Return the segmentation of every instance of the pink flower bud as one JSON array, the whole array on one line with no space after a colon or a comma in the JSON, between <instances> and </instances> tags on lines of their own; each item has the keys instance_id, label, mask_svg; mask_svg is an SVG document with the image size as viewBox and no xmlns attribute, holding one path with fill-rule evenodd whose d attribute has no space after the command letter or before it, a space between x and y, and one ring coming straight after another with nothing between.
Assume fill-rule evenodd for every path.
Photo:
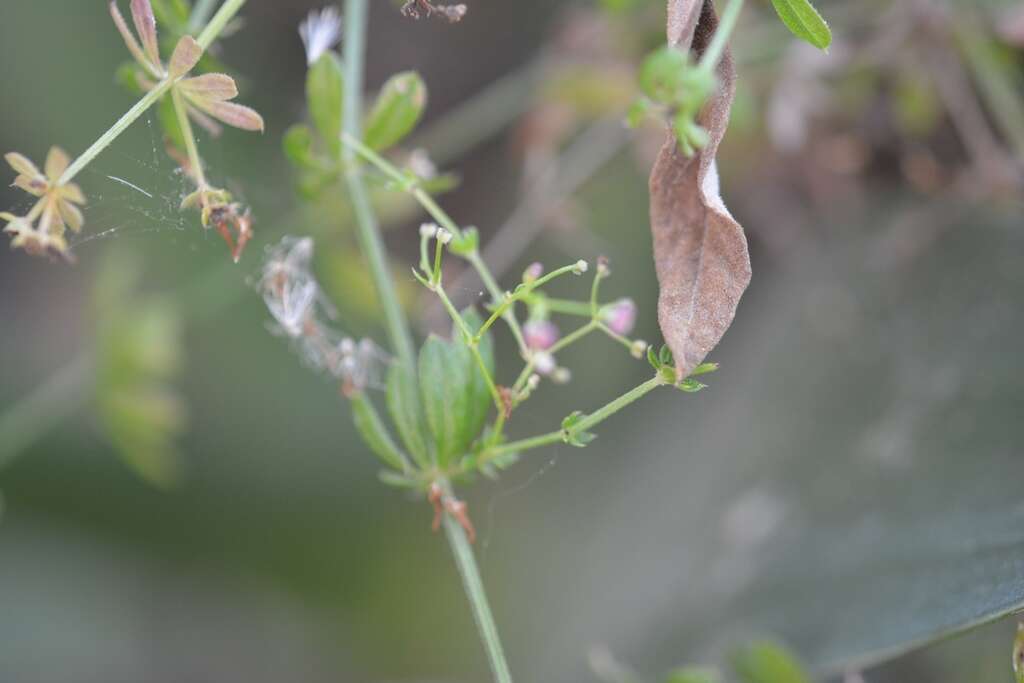
<instances>
[{"instance_id":1,"label":"pink flower bud","mask_svg":"<svg viewBox=\"0 0 1024 683\"><path fill-rule=\"evenodd\" d=\"M614 303L606 309L602 316L605 323L614 333L623 336L629 335L635 327L637 315L637 307L633 300L628 298L624 298Z\"/></svg>"},{"instance_id":2,"label":"pink flower bud","mask_svg":"<svg viewBox=\"0 0 1024 683\"><path fill-rule=\"evenodd\" d=\"M524 271L523 278L523 282L529 283L538 279L543 275L544 271L543 265L538 262L534 262Z\"/></svg>"},{"instance_id":3,"label":"pink flower bud","mask_svg":"<svg viewBox=\"0 0 1024 683\"><path fill-rule=\"evenodd\" d=\"M545 320L528 321L523 328L524 337L527 345L530 349L542 351L548 349L556 343L560 337L560 332L557 326L552 322Z\"/></svg>"}]
</instances>

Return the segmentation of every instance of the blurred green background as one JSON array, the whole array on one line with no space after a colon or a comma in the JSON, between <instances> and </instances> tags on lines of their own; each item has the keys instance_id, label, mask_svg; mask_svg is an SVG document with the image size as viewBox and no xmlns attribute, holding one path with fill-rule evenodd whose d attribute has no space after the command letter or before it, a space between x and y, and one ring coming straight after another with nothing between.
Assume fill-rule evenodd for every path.
<instances>
[{"instance_id":1,"label":"blurred green background","mask_svg":"<svg viewBox=\"0 0 1024 683\"><path fill-rule=\"evenodd\" d=\"M752 2L735 40L743 86L720 158L726 200L749 233L756 276L732 329L713 358L723 366L701 395L658 394L606 423L587 450L560 447L534 454L500 479L465 492L481 537L477 549L513 669L523 681L593 681L587 654L604 647L651 679L684 662L715 662L745 638L767 635L784 640L824 676L861 668L943 633L1024 605L1024 505L1022 501L1024 218L1012 97L1020 97L1021 55L1008 18L1016 4L823 2L838 40L828 58L793 45L765 3ZM223 59L237 69L245 101L268 120L263 137L231 132L203 146L213 176L252 205L258 236L240 265L230 267L223 243L176 208L184 188L152 115L139 122L79 178L91 201L74 268L0 250L0 493L0 680L15 683L113 681L484 681L489 674L445 543L429 532L431 509L377 483L375 462L358 440L336 386L301 367L285 342L266 332L267 315L250 279L258 275L260 250L284 234L317 234L320 272L349 332L382 338L358 263L328 219L332 204L300 210L279 137L304 115L305 60L295 28L312 3L250 0L242 32L223 43ZM474 1L462 25L406 21L391 2L372 3L368 84L375 88L397 70L418 69L431 89L427 128L507 75L519 85L452 137L436 126L427 146L463 179L443 203L459 221L480 226L486 242L512 214L516 231L547 229L527 256L508 249L507 284L533 259L551 263L608 255L615 271L607 296L633 296L641 306L639 337L657 340L645 179L660 130L638 131L634 146L582 147L607 157L568 200L522 215L532 178L570 179L588 155L554 166L565 141L630 97L631 61L658 37L659 3L561 3ZM0 19L0 147L41 159L52 143L78 153L133 102L112 77L126 54L101 1L40 0L5 4ZM575 407L586 411L645 378L647 368L596 338L562 359L574 372L570 386L550 386L514 417L514 435L547 432ZM865 672L868 681L1008 681L1013 621L1008 619ZM417 216L402 207L388 239L412 303ZM137 332L150 378L139 387L123 377L126 350L110 345ZM579 65L594 67L605 93L593 104ZM975 33L929 41L951 16ZM507 380L519 370L507 338L498 374ZM903 7L921 12L903 35L891 28ZM180 480L173 487L148 485L125 462L161 481ZM967 95L981 112L982 132L964 111ZM20 207L21 197L4 187L0 207ZM114 384L137 413L110 404ZM559 293L585 298L585 285L570 281ZM467 303L480 298L470 282L456 292ZM459 133L481 141L461 150ZM985 129L1000 156L986 153Z\"/></svg>"}]
</instances>

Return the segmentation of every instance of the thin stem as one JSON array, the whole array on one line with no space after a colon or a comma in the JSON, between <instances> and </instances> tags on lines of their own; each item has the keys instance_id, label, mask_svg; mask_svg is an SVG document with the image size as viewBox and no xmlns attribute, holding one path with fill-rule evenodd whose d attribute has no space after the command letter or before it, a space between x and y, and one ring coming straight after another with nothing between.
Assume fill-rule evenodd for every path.
<instances>
[{"instance_id":1,"label":"thin stem","mask_svg":"<svg viewBox=\"0 0 1024 683\"><path fill-rule=\"evenodd\" d=\"M0 416L0 467L5 466L44 435L55 425L67 417L84 404L87 387L93 375L93 359L88 353L84 353L62 369Z\"/></svg>"},{"instance_id":2,"label":"thin stem","mask_svg":"<svg viewBox=\"0 0 1024 683\"><path fill-rule=\"evenodd\" d=\"M194 33L208 21L212 13L217 0L197 0L190 16L188 27L189 32Z\"/></svg>"},{"instance_id":3,"label":"thin stem","mask_svg":"<svg viewBox=\"0 0 1024 683\"><path fill-rule=\"evenodd\" d=\"M486 649L493 676L496 683L512 683L512 678L475 558L465 531L461 525L449 515L445 513L443 521L445 532L454 556L464 589L473 609L475 621ZM450 485L443 483L447 495L451 495Z\"/></svg>"},{"instance_id":4,"label":"thin stem","mask_svg":"<svg viewBox=\"0 0 1024 683\"><path fill-rule=\"evenodd\" d=\"M473 332L468 326L451 301L444 289L438 281L435 285L435 291L442 302L445 308L462 335L464 341L471 352L483 377L497 409L499 416L504 413L504 405L500 394L495 383L479 350L479 345L473 336Z\"/></svg>"},{"instance_id":5,"label":"thin stem","mask_svg":"<svg viewBox=\"0 0 1024 683\"><path fill-rule=\"evenodd\" d=\"M159 83L138 102L67 168L59 180L58 184L67 184L72 180L130 126L163 97L176 81L165 79ZM205 29L197 41L206 51L245 3L247 0L227 0Z\"/></svg>"},{"instance_id":6,"label":"thin stem","mask_svg":"<svg viewBox=\"0 0 1024 683\"><path fill-rule=\"evenodd\" d=\"M356 150L350 145L342 145L343 164L346 169L346 180L356 219L359 241L370 268L384 313L392 346L401 364L411 372L414 367L414 347L411 334L391 277L376 217L373 212L356 160ZM361 138L363 72L368 8L366 0L347 0L345 16L345 76L343 126L346 138L359 142Z\"/></svg>"},{"instance_id":7,"label":"thin stem","mask_svg":"<svg viewBox=\"0 0 1024 683\"><path fill-rule=\"evenodd\" d=\"M478 458L477 466L484 465L495 458L508 453L517 453L571 440L576 436L594 427L629 405L666 383L659 374L609 403L581 420L568 430L560 430L518 441L492 447Z\"/></svg>"},{"instance_id":8,"label":"thin stem","mask_svg":"<svg viewBox=\"0 0 1024 683\"><path fill-rule=\"evenodd\" d=\"M714 73L718 66L736 24L745 0L731 0L721 15L718 26L710 43L701 58L700 67L710 73Z\"/></svg>"},{"instance_id":9,"label":"thin stem","mask_svg":"<svg viewBox=\"0 0 1024 683\"><path fill-rule=\"evenodd\" d=\"M553 280L564 275L577 272L578 264L573 264L555 270L532 282L521 287L517 292L503 298L490 317L482 326L475 337L480 338L498 319L506 314L516 302Z\"/></svg>"},{"instance_id":10,"label":"thin stem","mask_svg":"<svg viewBox=\"0 0 1024 683\"><path fill-rule=\"evenodd\" d=\"M411 180L386 159L364 144L356 137L346 132L342 135L343 146L369 162L415 198L429 215L442 227L450 231L457 240L463 236L463 232L456 222L441 208L429 193L411 184ZM502 291L477 251L463 256L475 269L491 295L496 306L503 300ZM512 331L522 355L526 356L528 352L521 328L513 314L509 311L504 318Z\"/></svg>"},{"instance_id":11,"label":"thin stem","mask_svg":"<svg viewBox=\"0 0 1024 683\"><path fill-rule=\"evenodd\" d=\"M187 112L182 96L177 90L172 89L171 94L176 116L183 135L189 160L192 167L193 176L200 191L206 189L207 185L203 163L197 149L195 136Z\"/></svg>"},{"instance_id":12,"label":"thin stem","mask_svg":"<svg viewBox=\"0 0 1024 683\"><path fill-rule=\"evenodd\" d=\"M68 167L57 183L62 185L70 182L90 163L130 126L163 97L172 85L171 81L165 80L160 83L144 96L107 131Z\"/></svg>"},{"instance_id":13,"label":"thin stem","mask_svg":"<svg viewBox=\"0 0 1024 683\"><path fill-rule=\"evenodd\" d=\"M224 3L200 35L196 40L198 44L202 47L204 51L210 47L220 34L245 4L246 0L225 0Z\"/></svg>"}]
</instances>

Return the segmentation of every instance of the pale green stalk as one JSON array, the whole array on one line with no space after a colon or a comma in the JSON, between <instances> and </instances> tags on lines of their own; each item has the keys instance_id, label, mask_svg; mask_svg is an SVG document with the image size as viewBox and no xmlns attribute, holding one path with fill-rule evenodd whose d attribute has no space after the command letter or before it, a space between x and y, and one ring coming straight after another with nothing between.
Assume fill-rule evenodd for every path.
<instances>
[{"instance_id":1,"label":"pale green stalk","mask_svg":"<svg viewBox=\"0 0 1024 683\"><path fill-rule=\"evenodd\" d=\"M383 310L391 345L401 364L411 372L414 368L414 347L410 330L396 292L388 265L377 219L373 211L356 159L356 151L349 145L342 145L342 151L346 180L356 219L359 242L369 265ZM367 16L367 0L346 0L344 50L345 74L343 128L346 139L361 141L362 94Z\"/></svg>"},{"instance_id":2,"label":"pale green stalk","mask_svg":"<svg viewBox=\"0 0 1024 683\"><path fill-rule=\"evenodd\" d=\"M176 82L168 78L160 82L126 113L107 131L68 167L59 180L58 184L66 184L70 182L129 127L164 96ZM227 0L205 29L197 41L206 51L229 22L245 4L246 0Z\"/></svg>"},{"instance_id":3,"label":"pale green stalk","mask_svg":"<svg viewBox=\"0 0 1024 683\"><path fill-rule=\"evenodd\" d=\"M188 28L190 32L195 32L206 23L213 12L217 0L197 0L190 16Z\"/></svg>"},{"instance_id":4,"label":"pale green stalk","mask_svg":"<svg viewBox=\"0 0 1024 683\"><path fill-rule=\"evenodd\" d=\"M346 0L345 23L345 92L343 129L344 133L343 158L347 181L357 220L361 245L371 268L388 324L389 334L399 360L411 370L414 366L412 337L392 283L377 223L368 199L357 160L357 145L361 146L361 131L363 72L367 23L368 0ZM487 653L489 663L496 683L512 683L512 679L471 546L462 527L449 515L444 515L445 533L453 552L466 594L472 607L476 624ZM450 484L441 481L447 495L451 495ZM461 235L456 225L452 235ZM461 320L456 311L455 317Z\"/></svg>"},{"instance_id":5,"label":"pale green stalk","mask_svg":"<svg viewBox=\"0 0 1024 683\"><path fill-rule=\"evenodd\" d=\"M576 436L589 430L654 390L666 384L665 379L659 374L585 417L568 430L560 430L522 440L494 446L481 455L477 464L481 466L504 454L521 452L572 440Z\"/></svg>"},{"instance_id":6,"label":"pale green stalk","mask_svg":"<svg viewBox=\"0 0 1024 683\"><path fill-rule=\"evenodd\" d=\"M736 25L745 0L731 0L721 15L717 28L710 43L701 58L700 67L710 74L714 74L728 44L729 39Z\"/></svg>"}]
</instances>

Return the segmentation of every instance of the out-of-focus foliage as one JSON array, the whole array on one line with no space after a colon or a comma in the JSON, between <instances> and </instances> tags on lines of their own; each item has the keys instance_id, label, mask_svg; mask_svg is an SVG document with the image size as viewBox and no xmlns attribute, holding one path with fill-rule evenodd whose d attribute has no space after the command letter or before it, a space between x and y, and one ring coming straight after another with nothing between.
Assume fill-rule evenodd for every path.
<instances>
[{"instance_id":1,"label":"out-of-focus foliage","mask_svg":"<svg viewBox=\"0 0 1024 683\"><path fill-rule=\"evenodd\" d=\"M109 251L99 272L93 297L93 307L96 323L96 410L104 431L125 463L150 484L165 488L176 484L181 476L181 461L175 441L187 428L187 408L172 383L179 377L183 364L182 322L177 303L166 296L147 294L139 291L143 283L143 265L133 253L118 249Z\"/></svg>"}]
</instances>

